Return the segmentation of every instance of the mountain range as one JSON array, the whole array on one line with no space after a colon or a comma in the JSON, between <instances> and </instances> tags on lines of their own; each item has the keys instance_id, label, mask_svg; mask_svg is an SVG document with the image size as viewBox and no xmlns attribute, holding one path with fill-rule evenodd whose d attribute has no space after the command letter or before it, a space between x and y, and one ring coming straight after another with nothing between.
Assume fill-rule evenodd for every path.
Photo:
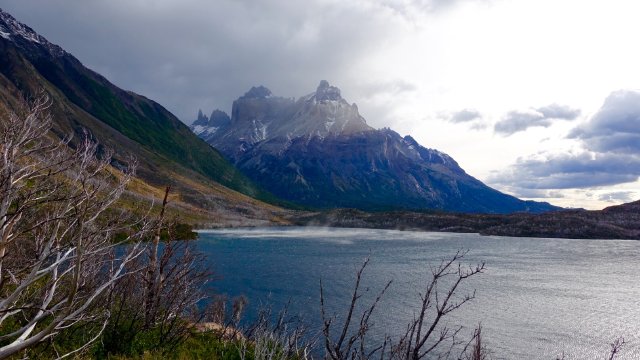
<instances>
[{"instance_id":1,"label":"mountain range","mask_svg":"<svg viewBox=\"0 0 640 360\"><path fill-rule=\"evenodd\" d=\"M452 157L440 151L422 146L411 136L402 136L389 128L373 129L359 113L357 105L348 103L341 95L340 89L323 80L314 92L296 99L275 96L264 86L254 87L233 102L231 116L215 109L209 118L201 112L191 126L192 131L220 151L248 177L278 197L312 208L352 208L377 211L395 209L418 210L439 210L474 213L542 212L559 209L547 203L524 201L490 188L464 171Z\"/></svg>"},{"instance_id":2,"label":"mountain range","mask_svg":"<svg viewBox=\"0 0 640 360\"><path fill-rule=\"evenodd\" d=\"M339 89L323 81L313 93L298 99L277 97L264 87L254 87L234 102L231 116L217 109L209 117L201 113L190 129L161 105L143 96L119 88L66 52L0 9L0 109L18 109L23 100L45 92L51 100L49 109L53 122L51 136L65 138L72 133L79 140L86 132L102 146L115 150L112 162L114 175L133 156L138 162L137 172L118 207L143 208L163 195L163 187L172 186L169 211L180 216L183 221L202 226L248 226L282 224L339 226L473 232L496 235L592 238L640 238L639 201L598 211L570 210L543 212L555 208L548 204L522 201L492 189L465 173L453 159L444 153L421 146L410 136L402 136L389 129L372 129L359 113L356 105L347 103L341 96ZM323 211L290 210L273 204L292 206L274 194L302 205L327 209ZM355 209L336 209L341 206L390 211L367 212ZM218 147L220 152L193 133Z\"/></svg>"}]
</instances>

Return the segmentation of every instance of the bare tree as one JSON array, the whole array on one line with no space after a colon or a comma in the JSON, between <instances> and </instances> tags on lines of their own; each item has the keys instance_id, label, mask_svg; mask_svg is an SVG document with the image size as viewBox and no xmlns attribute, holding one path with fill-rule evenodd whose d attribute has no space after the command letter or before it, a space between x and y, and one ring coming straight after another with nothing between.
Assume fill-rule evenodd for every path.
<instances>
[{"instance_id":1,"label":"bare tree","mask_svg":"<svg viewBox=\"0 0 640 360\"><path fill-rule=\"evenodd\" d=\"M109 292L107 302L110 306L112 317L102 342L105 353L128 353L136 337L145 334L149 336L145 339L148 349L170 351L190 334L194 326L202 321L206 314L199 306L202 301L210 297L206 284L216 277L212 276L207 260L204 255L195 249L192 242L176 239L172 231L176 226L171 222L164 222L163 209L160 217L150 225L154 230L148 250L148 256L141 256L128 265L132 269L143 269L117 281ZM167 205L167 194L165 193L164 209Z\"/></svg>"},{"instance_id":2,"label":"bare tree","mask_svg":"<svg viewBox=\"0 0 640 360\"><path fill-rule=\"evenodd\" d=\"M612 360L616 358L616 355L618 355L626 343L624 339L625 338L619 337L621 338L617 338L614 342L610 344L611 348L609 355L609 360Z\"/></svg>"},{"instance_id":3,"label":"bare tree","mask_svg":"<svg viewBox=\"0 0 640 360\"><path fill-rule=\"evenodd\" d=\"M144 223L138 224L137 229L123 240L132 245L116 250L112 235L122 230L122 221L110 221L105 215L107 211L121 195L132 174L132 170L122 173L109 168L110 152L103 152L98 159L98 146L87 137L73 145L69 139L59 141L50 136L51 118L49 112L50 100L42 93L37 99L29 103L25 101L17 111L5 110L0 122L0 339L0 359L6 358L53 337L66 329L85 322L98 322L98 330L85 346L99 336L109 317L108 311L96 307L95 303L115 282L127 274L127 265L141 254L141 246L137 241L147 229Z\"/></svg>"},{"instance_id":4,"label":"bare tree","mask_svg":"<svg viewBox=\"0 0 640 360\"><path fill-rule=\"evenodd\" d=\"M158 254L163 222L168 201L168 196L171 188L167 185L165 192L160 213L156 227L156 233L154 234L152 246L148 249L149 255L149 262L147 266L147 275L145 280L147 284L147 292L144 304L145 316L145 327L150 328L153 324L158 307L159 294L162 288L161 267L158 261Z\"/></svg>"},{"instance_id":5,"label":"bare tree","mask_svg":"<svg viewBox=\"0 0 640 360\"><path fill-rule=\"evenodd\" d=\"M204 318L204 313L199 307L199 303L211 296L206 288L208 283L214 278L209 268L209 264L205 256L194 248L192 242L175 240L169 233L170 240L164 243L159 260L159 270L160 283L156 296L153 317L153 326L159 331L158 345L168 348L177 344L189 334L193 324L198 323Z\"/></svg>"},{"instance_id":6,"label":"bare tree","mask_svg":"<svg viewBox=\"0 0 640 360\"><path fill-rule=\"evenodd\" d=\"M384 352L387 345L387 339L385 339L382 345L371 349L366 349L366 337L370 328L370 318L376 307L384 294L392 282L389 281L373 302L361 315L359 321L359 328L355 331L350 331L354 321L354 312L362 295L360 288L363 273L369 262L368 257L356 273L356 279L348 310L341 328L339 337L334 341L331 332L331 328L336 318L327 316L326 311L324 291L322 280L320 284L320 294L321 314L323 323L323 327L322 331L325 344L326 357L335 360L347 359L351 358L358 359L367 359L374 355L378 351Z\"/></svg>"},{"instance_id":7,"label":"bare tree","mask_svg":"<svg viewBox=\"0 0 640 360\"><path fill-rule=\"evenodd\" d=\"M483 272L485 268L484 262L472 267L464 267L460 262L467 253L459 251L451 258L443 261L436 267L431 267L431 276L426 286L425 292L421 295L421 307L414 321L408 325L407 330L394 349L395 358L418 360L436 351L445 343L450 343L450 348L443 353L448 357L452 348L460 344L457 338L462 326L453 329L447 326L439 326L442 319L475 297L475 291L458 297L456 292L461 283L473 276ZM452 280L442 293L438 287L444 280Z\"/></svg>"},{"instance_id":8,"label":"bare tree","mask_svg":"<svg viewBox=\"0 0 640 360\"><path fill-rule=\"evenodd\" d=\"M459 341L461 327L451 328L441 323L443 319L475 297L475 292L459 296L457 291L460 285L468 279L484 271L484 262L467 268L460 264L466 253L458 251L452 258L443 261L437 266L431 268L431 275L426 283L424 292L420 294L421 300L419 309L413 320L407 326L405 333L396 341L387 336L379 344L371 346L366 345L367 336L370 329L370 319L374 310L391 283L387 284L370 305L359 317L359 322L355 321L354 312L362 295L360 291L360 285L362 274L369 262L368 258L357 272L354 289L347 314L342 323L336 341L331 331L335 318L327 316L322 284L320 297L326 357L333 360L354 359L368 359L374 357L393 359L418 360L426 357L449 358L457 346L464 347L458 358L466 357L467 349L473 340L480 341L480 334L478 329L470 342ZM478 342L479 350L482 354L482 345ZM444 282L444 290L439 288Z\"/></svg>"}]
</instances>

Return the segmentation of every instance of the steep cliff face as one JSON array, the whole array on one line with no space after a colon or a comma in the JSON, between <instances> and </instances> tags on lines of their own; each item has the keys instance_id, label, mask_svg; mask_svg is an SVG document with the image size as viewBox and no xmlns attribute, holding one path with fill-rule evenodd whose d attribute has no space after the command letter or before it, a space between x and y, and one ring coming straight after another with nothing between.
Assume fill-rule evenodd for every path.
<instances>
[{"instance_id":1,"label":"steep cliff face","mask_svg":"<svg viewBox=\"0 0 640 360\"><path fill-rule=\"evenodd\" d=\"M365 210L410 209L418 210L435 209L451 211L496 213L525 212L539 212L555 209L550 204L523 201L490 188L468 174L449 156L439 151L423 147L410 136L403 137L389 129L372 129L358 111L357 106L343 99L338 88L322 80L315 92L295 100L275 96L265 87L255 87L234 102L230 121L226 126L201 128L203 121L196 121L192 127L206 141L223 152L246 175L277 196L302 205L319 208L351 207Z\"/></svg>"},{"instance_id":2,"label":"steep cliff face","mask_svg":"<svg viewBox=\"0 0 640 360\"><path fill-rule=\"evenodd\" d=\"M347 103L341 96L339 88L329 85L327 81L322 81L316 91L297 100L290 98L285 98L272 95L271 91L263 86L253 87L233 103L230 121L222 125L211 124L211 120L205 121L200 117L191 125L191 129L202 138L231 158L237 160L256 144L263 141L281 138L288 140L302 136L310 135L323 138L331 134L348 134L363 131L374 131L359 114L356 105Z\"/></svg>"}]
</instances>

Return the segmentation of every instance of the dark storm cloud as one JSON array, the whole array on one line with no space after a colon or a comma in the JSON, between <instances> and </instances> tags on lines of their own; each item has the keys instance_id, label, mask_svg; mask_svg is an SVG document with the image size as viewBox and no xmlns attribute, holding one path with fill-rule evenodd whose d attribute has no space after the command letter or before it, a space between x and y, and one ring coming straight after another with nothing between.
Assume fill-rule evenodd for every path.
<instances>
[{"instance_id":1,"label":"dark storm cloud","mask_svg":"<svg viewBox=\"0 0 640 360\"><path fill-rule=\"evenodd\" d=\"M494 127L494 131L502 135L508 136L521 131L524 131L532 127L548 127L556 120L574 120L581 114L580 110L571 108L565 105L552 104L547 106L526 110L528 111L512 111L506 114Z\"/></svg>"},{"instance_id":2,"label":"dark storm cloud","mask_svg":"<svg viewBox=\"0 0 640 360\"><path fill-rule=\"evenodd\" d=\"M581 140L584 152L576 154L547 154L534 158L520 159L508 169L492 176L490 182L521 189L553 189L584 188L622 184L637 181L640 176L640 92L622 90L609 95L600 109L589 121L573 130L569 137ZM619 196L611 196L612 201L627 200ZM557 110L550 111L556 114L572 114Z\"/></svg>"},{"instance_id":3,"label":"dark storm cloud","mask_svg":"<svg viewBox=\"0 0 640 360\"><path fill-rule=\"evenodd\" d=\"M507 170L491 176L487 181L491 183L516 187L524 189L564 189L614 185L636 181L640 176L640 157L636 156L619 154L593 154L585 152L578 154L547 154L543 158L529 159L520 159Z\"/></svg>"},{"instance_id":4,"label":"dark storm cloud","mask_svg":"<svg viewBox=\"0 0 640 360\"><path fill-rule=\"evenodd\" d=\"M598 199L604 201L614 203L618 203L622 202L625 203L630 202L636 200L634 192L628 191L619 191L617 192L612 192L600 195Z\"/></svg>"},{"instance_id":5,"label":"dark storm cloud","mask_svg":"<svg viewBox=\"0 0 640 360\"><path fill-rule=\"evenodd\" d=\"M518 190L514 195L520 198L546 198L548 194L545 190L535 189L518 189Z\"/></svg>"},{"instance_id":6,"label":"dark storm cloud","mask_svg":"<svg viewBox=\"0 0 640 360\"><path fill-rule=\"evenodd\" d=\"M520 198L565 198L565 195L558 191L552 191L541 189L533 189L518 188L514 189L514 195Z\"/></svg>"},{"instance_id":7,"label":"dark storm cloud","mask_svg":"<svg viewBox=\"0 0 640 360\"><path fill-rule=\"evenodd\" d=\"M610 152L630 154L640 154L640 92L623 90L612 93L608 96L600 110L592 117L588 123L575 129L570 135L571 138L581 139L587 148L593 151L604 152Z\"/></svg>"},{"instance_id":8,"label":"dark storm cloud","mask_svg":"<svg viewBox=\"0 0 640 360\"><path fill-rule=\"evenodd\" d=\"M499 122L495 124L494 129L495 132L503 135L511 135L517 132L523 131L531 127L540 126L547 127L551 125L551 120L544 117L541 113L534 111L522 112L524 111L511 111L506 115Z\"/></svg>"},{"instance_id":9,"label":"dark storm cloud","mask_svg":"<svg viewBox=\"0 0 640 360\"><path fill-rule=\"evenodd\" d=\"M245 92L253 85L262 84L270 88L276 95L299 96L314 91L320 79L327 79L344 90L357 85L348 83L348 79L367 79L371 76L358 67L358 63L395 35L398 24L405 20L395 12L374 2L351 3L318 1L181 0L176 1L134 0L89 1L79 0L5 0L2 7L46 37L75 55L86 65L102 74L119 86L142 94L159 102L187 122L194 120L198 107L208 112L215 108L229 109L233 100Z\"/></svg>"}]
</instances>

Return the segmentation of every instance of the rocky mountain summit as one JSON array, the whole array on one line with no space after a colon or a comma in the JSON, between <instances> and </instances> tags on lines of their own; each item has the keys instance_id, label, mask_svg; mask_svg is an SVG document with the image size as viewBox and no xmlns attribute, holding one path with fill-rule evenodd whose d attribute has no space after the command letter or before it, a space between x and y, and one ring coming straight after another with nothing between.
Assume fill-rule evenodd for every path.
<instances>
[{"instance_id":1,"label":"rocky mountain summit","mask_svg":"<svg viewBox=\"0 0 640 360\"><path fill-rule=\"evenodd\" d=\"M223 127L228 126L231 120L229 116L223 111L217 109L212 112L212 114L208 117L202 113L202 110L199 110L197 119L191 126L192 131L197 135L204 137L210 134L212 134L220 128Z\"/></svg>"},{"instance_id":2,"label":"rocky mountain summit","mask_svg":"<svg viewBox=\"0 0 640 360\"><path fill-rule=\"evenodd\" d=\"M233 103L230 121L212 121L201 114L191 127L194 132L224 154L246 175L272 193L289 201L314 208L328 208L345 207L367 210L409 209L416 210L438 209L450 211L491 213L542 212L556 208L548 204L521 200L492 189L466 173L453 158L437 150L423 147L411 136L402 136L390 129L375 129L368 125L355 104L351 104L342 98L340 89L323 80L314 92L296 99L275 96L264 86L253 87Z\"/></svg>"},{"instance_id":3,"label":"rocky mountain summit","mask_svg":"<svg viewBox=\"0 0 640 360\"><path fill-rule=\"evenodd\" d=\"M310 136L322 138L332 134L345 134L373 130L359 114L356 105L347 103L341 96L339 88L329 85L328 81L322 81L316 91L297 100L275 96L264 86L253 87L233 103L231 118L227 122L228 114L216 109L208 120L202 113L191 126L192 131L234 160L238 160L257 143L274 139L283 144L287 144L289 140L303 136Z\"/></svg>"}]
</instances>

